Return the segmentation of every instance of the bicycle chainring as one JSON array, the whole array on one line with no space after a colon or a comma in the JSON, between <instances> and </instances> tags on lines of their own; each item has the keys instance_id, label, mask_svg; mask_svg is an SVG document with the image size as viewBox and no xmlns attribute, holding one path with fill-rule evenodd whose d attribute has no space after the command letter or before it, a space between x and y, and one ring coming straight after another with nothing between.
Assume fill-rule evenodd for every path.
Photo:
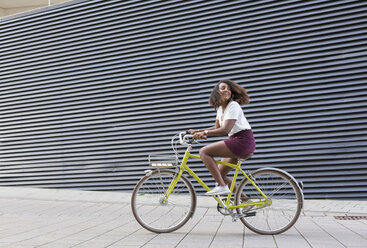
<instances>
[{"instance_id":1,"label":"bicycle chainring","mask_svg":"<svg viewBox=\"0 0 367 248\"><path fill-rule=\"evenodd\" d=\"M225 216L232 215L233 212L234 211L229 209L223 208L218 202L217 207L217 211L221 213L221 214ZM227 198L223 198L222 201L224 204L227 200ZM230 205L234 204L233 203L232 199L230 202Z\"/></svg>"}]
</instances>

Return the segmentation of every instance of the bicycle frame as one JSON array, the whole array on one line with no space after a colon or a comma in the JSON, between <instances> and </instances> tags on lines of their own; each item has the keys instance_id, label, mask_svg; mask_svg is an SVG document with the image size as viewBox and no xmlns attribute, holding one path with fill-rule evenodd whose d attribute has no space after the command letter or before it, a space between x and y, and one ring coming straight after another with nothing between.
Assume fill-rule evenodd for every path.
<instances>
[{"instance_id":1,"label":"bicycle frame","mask_svg":"<svg viewBox=\"0 0 367 248\"><path fill-rule=\"evenodd\" d=\"M215 159L216 163L231 167L235 169L235 171L231 185L230 191L224 204L220 198L214 197L215 200L223 207L227 209L233 209L251 206L257 206L258 208L264 205L271 205L271 201L268 198L255 183L241 168L241 160L236 164L232 164L216 160ZM265 199L257 201L254 202L242 203L238 205L230 205L230 201L239 172L241 172L244 176L256 189ZM185 153L180 166L179 167L179 171L177 175L170 185L165 195L164 203L166 201L173 190L184 171L187 171L205 190L210 191L211 189L204 183L202 179L193 172L187 164L189 158L192 158L201 160L200 156L194 155L190 153L192 147L189 145Z\"/></svg>"}]
</instances>

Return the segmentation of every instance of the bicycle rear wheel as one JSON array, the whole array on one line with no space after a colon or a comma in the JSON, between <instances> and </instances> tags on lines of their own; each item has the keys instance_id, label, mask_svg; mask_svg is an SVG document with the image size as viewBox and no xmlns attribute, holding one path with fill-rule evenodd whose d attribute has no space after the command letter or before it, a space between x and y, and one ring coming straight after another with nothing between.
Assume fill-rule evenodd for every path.
<instances>
[{"instance_id":1,"label":"bicycle rear wheel","mask_svg":"<svg viewBox=\"0 0 367 248\"><path fill-rule=\"evenodd\" d=\"M132 210L134 216L141 226L150 231L158 233L165 233L177 230L185 224L193 214L196 207L196 195L190 181L183 176L182 175L166 201L165 194L171 183L177 175L176 171L166 170L156 170L151 173L143 177L136 185L132 194L131 204Z\"/></svg>"},{"instance_id":2,"label":"bicycle rear wheel","mask_svg":"<svg viewBox=\"0 0 367 248\"><path fill-rule=\"evenodd\" d=\"M271 205L264 205L260 207L255 206L249 209L249 207L236 209L238 214L245 214L248 216L240 218L244 225L256 233L268 235L281 233L287 230L294 225L300 215L303 204L303 194L296 181L288 174L278 169L270 168L256 170L252 175L252 179L255 183L268 198L271 202ZM240 204L240 199L241 195L246 194L252 202L254 202L265 199L256 188L246 179L244 179L238 188L235 198L235 205Z\"/></svg>"}]
</instances>

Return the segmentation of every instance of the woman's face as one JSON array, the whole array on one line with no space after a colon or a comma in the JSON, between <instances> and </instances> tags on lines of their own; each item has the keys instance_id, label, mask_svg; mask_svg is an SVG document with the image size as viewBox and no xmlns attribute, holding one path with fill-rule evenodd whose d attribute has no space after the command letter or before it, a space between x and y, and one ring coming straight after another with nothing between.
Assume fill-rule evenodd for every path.
<instances>
[{"instance_id":1,"label":"woman's face","mask_svg":"<svg viewBox=\"0 0 367 248\"><path fill-rule=\"evenodd\" d=\"M219 86L219 93L221 94L222 98L225 102L229 101L231 98L231 91L229 85L225 83L220 83Z\"/></svg>"}]
</instances>

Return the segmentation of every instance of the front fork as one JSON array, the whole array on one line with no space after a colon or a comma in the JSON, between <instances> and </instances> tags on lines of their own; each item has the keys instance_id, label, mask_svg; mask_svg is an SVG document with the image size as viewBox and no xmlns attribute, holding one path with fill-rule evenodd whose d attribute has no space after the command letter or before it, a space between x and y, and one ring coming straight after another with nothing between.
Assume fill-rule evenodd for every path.
<instances>
[{"instance_id":1,"label":"front fork","mask_svg":"<svg viewBox=\"0 0 367 248\"><path fill-rule=\"evenodd\" d=\"M181 165L177 174L166 191L164 195L164 199L161 200L161 204L165 204L168 199L168 198L177 184L183 173L184 169L183 169L187 162L188 158L188 155L187 157L185 152L185 155L182 161ZM162 182L162 179L161 180Z\"/></svg>"}]
</instances>

